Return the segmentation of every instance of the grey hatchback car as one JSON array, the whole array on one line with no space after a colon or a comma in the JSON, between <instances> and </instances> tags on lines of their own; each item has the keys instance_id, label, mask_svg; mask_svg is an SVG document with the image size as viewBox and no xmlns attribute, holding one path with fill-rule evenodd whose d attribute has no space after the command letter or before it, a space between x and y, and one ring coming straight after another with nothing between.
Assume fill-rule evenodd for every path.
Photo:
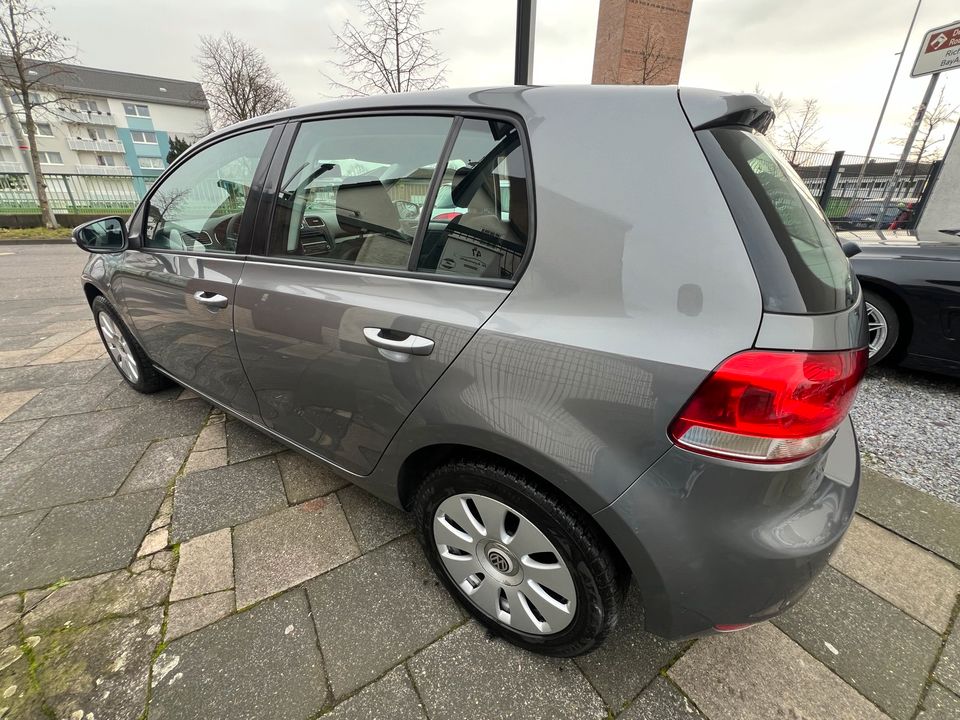
<instances>
[{"instance_id":1,"label":"grey hatchback car","mask_svg":"<svg viewBox=\"0 0 960 720\"><path fill-rule=\"evenodd\" d=\"M198 142L158 178L130 219L106 218L75 229L75 243L91 253L81 280L103 340L124 379L140 392L154 392L171 380L413 515L422 547L441 581L469 612L495 632L528 649L564 657L591 651L614 629L630 578L644 603L646 628L668 639L734 630L772 617L794 604L833 552L852 518L859 486L858 448L848 413L866 365L866 330L861 292L835 234L797 176L763 137L773 113L760 97L671 87L496 87L356 99L285 111L229 127ZM456 213L434 213L438 190L449 185Z\"/></svg>"}]
</instances>

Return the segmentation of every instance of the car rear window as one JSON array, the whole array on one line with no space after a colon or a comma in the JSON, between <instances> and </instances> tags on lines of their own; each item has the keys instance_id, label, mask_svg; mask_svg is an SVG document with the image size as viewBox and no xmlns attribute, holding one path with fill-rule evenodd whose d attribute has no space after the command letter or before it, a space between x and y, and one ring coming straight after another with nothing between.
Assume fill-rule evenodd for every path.
<instances>
[{"instance_id":1,"label":"car rear window","mask_svg":"<svg viewBox=\"0 0 960 720\"><path fill-rule=\"evenodd\" d=\"M851 268L828 221L800 178L784 158L761 134L742 128L715 128L698 133L740 230L761 286L766 310L779 313L806 314L838 312L851 306L856 300L857 288Z\"/></svg>"}]
</instances>

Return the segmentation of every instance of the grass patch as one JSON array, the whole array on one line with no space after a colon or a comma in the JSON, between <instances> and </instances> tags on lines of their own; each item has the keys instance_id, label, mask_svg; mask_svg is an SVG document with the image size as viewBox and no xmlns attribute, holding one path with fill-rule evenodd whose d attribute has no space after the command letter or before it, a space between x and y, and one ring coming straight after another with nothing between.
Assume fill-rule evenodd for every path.
<instances>
[{"instance_id":1,"label":"grass patch","mask_svg":"<svg viewBox=\"0 0 960 720\"><path fill-rule=\"evenodd\" d=\"M29 228L0 228L0 241L15 239L34 239L38 240L66 238L70 237L72 228L63 227L52 230L42 227L33 227Z\"/></svg>"}]
</instances>

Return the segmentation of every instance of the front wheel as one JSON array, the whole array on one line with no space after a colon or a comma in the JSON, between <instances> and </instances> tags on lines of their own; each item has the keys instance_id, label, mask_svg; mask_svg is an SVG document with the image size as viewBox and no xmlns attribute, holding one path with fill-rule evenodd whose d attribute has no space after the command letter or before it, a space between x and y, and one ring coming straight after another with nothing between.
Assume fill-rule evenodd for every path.
<instances>
[{"instance_id":1,"label":"front wheel","mask_svg":"<svg viewBox=\"0 0 960 720\"><path fill-rule=\"evenodd\" d=\"M103 296L97 296L91 306L98 331L111 359L125 381L133 388L139 392L147 394L156 392L168 386L170 382L154 368L145 352L123 323L116 311Z\"/></svg>"},{"instance_id":2,"label":"front wheel","mask_svg":"<svg viewBox=\"0 0 960 720\"><path fill-rule=\"evenodd\" d=\"M448 589L474 617L500 636L529 650L557 656L576 656L597 648L617 622L620 600L628 578L618 571L617 563L607 544L581 513L545 493L518 472L483 463L460 461L435 469L419 488L413 505L419 538L431 564Z\"/></svg>"}]
</instances>

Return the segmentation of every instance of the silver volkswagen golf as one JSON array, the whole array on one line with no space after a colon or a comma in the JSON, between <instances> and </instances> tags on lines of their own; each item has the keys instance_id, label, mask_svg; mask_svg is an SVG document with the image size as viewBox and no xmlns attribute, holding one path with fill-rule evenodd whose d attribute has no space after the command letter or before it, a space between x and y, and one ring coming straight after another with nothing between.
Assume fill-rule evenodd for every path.
<instances>
[{"instance_id":1,"label":"silver volkswagen golf","mask_svg":"<svg viewBox=\"0 0 960 720\"><path fill-rule=\"evenodd\" d=\"M196 144L157 180L130 219L106 218L75 229L75 243L91 254L81 280L103 340L125 381L146 394L174 381L378 496L412 512L423 548L442 583L478 620L520 646L552 655L573 656L596 648L617 624L619 603L632 579L644 602L646 628L669 639L737 629L770 618L795 603L838 544L853 515L859 483L858 448L848 413L866 365L864 303L841 246L799 178L762 135L774 116L761 97L665 87L510 87L365 98L294 109L229 127ZM437 208L439 189L448 189L453 205Z\"/></svg>"}]
</instances>

